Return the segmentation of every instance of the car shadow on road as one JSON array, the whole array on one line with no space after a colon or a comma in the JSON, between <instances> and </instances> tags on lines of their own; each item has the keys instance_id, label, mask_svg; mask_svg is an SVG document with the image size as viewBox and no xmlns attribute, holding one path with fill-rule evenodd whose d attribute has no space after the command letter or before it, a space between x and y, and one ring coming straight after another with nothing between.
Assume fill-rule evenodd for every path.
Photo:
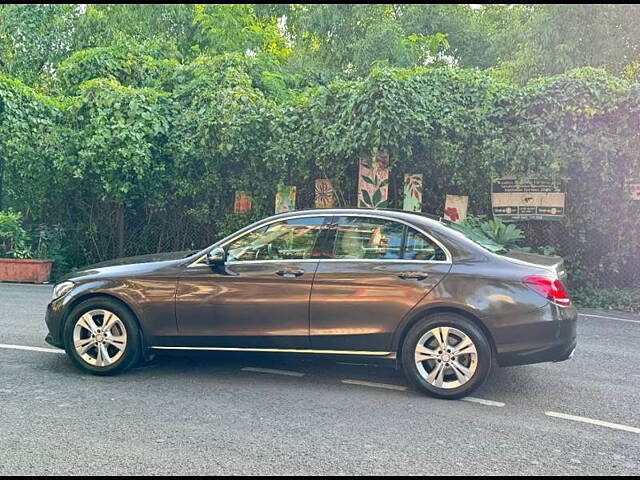
<instances>
[{"instance_id":1,"label":"car shadow on road","mask_svg":"<svg viewBox=\"0 0 640 480\"><path fill-rule=\"evenodd\" d=\"M394 381L399 385L406 385L402 372L396 369L394 362L370 362L366 360L350 358L336 358L311 357L307 355L253 354L222 352L191 352L187 354L181 353L163 353L150 362L142 364L135 369L140 372L154 372L154 374L169 374L178 373L182 375L190 373L201 375L235 374L245 368L267 369L281 371L285 377L287 373L297 374L337 382L357 374L380 381ZM273 378L277 378L277 373L273 373Z\"/></svg>"},{"instance_id":2,"label":"car shadow on road","mask_svg":"<svg viewBox=\"0 0 640 480\"><path fill-rule=\"evenodd\" d=\"M94 377L97 382L121 383L138 382L148 379L163 379L177 388L182 384L189 384L196 381L211 385L221 381L226 385L237 387L256 385L276 387L298 381L320 385L339 386L345 379L380 384L384 387L407 387L406 392L387 388L385 392L389 395L420 394L411 387L400 370L391 362L368 362L362 359L349 358L345 359L273 354L253 354L218 352L163 353L151 361L143 363L123 375L112 377ZM493 368L486 382L472 395L508 403L514 397L522 398L530 393L545 391L544 377L534 366ZM48 363L47 376L58 373L67 376L93 377L74 368L67 358L61 356ZM262 369L281 371L282 374L258 371Z\"/></svg>"}]
</instances>

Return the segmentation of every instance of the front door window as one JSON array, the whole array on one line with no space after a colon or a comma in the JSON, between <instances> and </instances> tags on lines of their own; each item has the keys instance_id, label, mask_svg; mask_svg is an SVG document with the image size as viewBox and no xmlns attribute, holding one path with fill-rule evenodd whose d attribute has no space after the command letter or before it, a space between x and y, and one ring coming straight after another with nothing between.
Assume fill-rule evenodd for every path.
<instances>
[{"instance_id":1,"label":"front door window","mask_svg":"<svg viewBox=\"0 0 640 480\"><path fill-rule=\"evenodd\" d=\"M310 217L293 219L270 224L253 231L232 242L227 248L227 258L229 262L261 261L268 260L277 261L314 259L314 248L319 234L325 227L326 217Z\"/></svg>"}]
</instances>

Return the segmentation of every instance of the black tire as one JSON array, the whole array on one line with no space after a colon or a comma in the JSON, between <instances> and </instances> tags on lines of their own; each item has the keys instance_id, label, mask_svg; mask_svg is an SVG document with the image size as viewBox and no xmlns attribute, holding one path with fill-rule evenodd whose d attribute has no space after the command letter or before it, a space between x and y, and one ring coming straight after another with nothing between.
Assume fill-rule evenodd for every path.
<instances>
[{"instance_id":1,"label":"black tire","mask_svg":"<svg viewBox=\"0 0 640 480\"><path fill-rule=\"evenodd\" d=\"M83 371L96 375L106 376L124 372L137 364L141 357L141 335L137 321L129 309L119 302L108 298L92 298L81 303L72 310L65 323L63 337L66 353L76 367ZM115 314L121 322L126 334L126 343L120 357L109 366L101 366L93 365L84 360L74 346L74 329L84 314L97 310L106 310ZM105 344L111 351L115 351L112 346ZM98 316L96 322L99 322L101 317Z\"/></svg>"},{"instance_id":2,"label":"black tire","mask_svg":"<svg viewBox=\"0 0 640 480\"><path fill-rule=\"evenodd\" d=\"M412 327L404 338L401 356L401 364L406 377L416 388L433 397L445 399L458 399L469 395L485 381L490 371L492 363L492 350L488 340L482 330L470 320L458 314L444 312L431 315L418 322ZM425 335L436 327L448 327L456 329L468 336L474 344L477 354L475 371L469 380L461 385L453 388L444 388L431 384L420 371L415 359L418 343ZM430 360L426 364L425 373L431 365L436 366L436 362L440 363L440 360ZM449 372L447 378L455 380L453 368L448 368L444 372ZM461 356L460 362L470 361L470 356Z\"/></svg>"}]
</instances>

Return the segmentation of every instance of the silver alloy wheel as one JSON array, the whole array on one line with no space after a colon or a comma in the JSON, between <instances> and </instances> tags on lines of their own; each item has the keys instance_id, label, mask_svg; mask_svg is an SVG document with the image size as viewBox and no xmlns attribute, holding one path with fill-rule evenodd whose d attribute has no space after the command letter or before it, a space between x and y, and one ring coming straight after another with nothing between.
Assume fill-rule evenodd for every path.
<instances>
[{"instance_id":1,"label":"silver alloy wheel","mask_svg":"<svg viewBox=\"0 0 640 480\"><path fill-rule=\"evenodd\" d=\"M123 355L127 345L127 335L125 327L120 318L113 312L102 309L96 309L85 313L77 319L73 333L74 346L77 353L84 361L90 365L98 367L107 367L117 362Z\"/></svg>"},{"instance_id":2,"label":"silver alloy wheel","mask_svg":"<svg viewBox=\"0 0 640 480\"><path fill-rule=\"evenodd\" d=\"M469 336L456 328L442 326L431 329L421 337L416 346L415 357L416 366L421 376L430 384L438 388L451 389L459 387L471 380L477 370L477 349Z\"/></svg>"}]
</instances>

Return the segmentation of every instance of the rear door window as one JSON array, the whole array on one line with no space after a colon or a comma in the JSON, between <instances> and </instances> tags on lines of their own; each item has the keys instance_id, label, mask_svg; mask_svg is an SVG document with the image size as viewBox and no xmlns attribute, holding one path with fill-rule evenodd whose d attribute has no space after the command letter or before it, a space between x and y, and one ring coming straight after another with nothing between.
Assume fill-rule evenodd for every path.
<instances>
[{"instance_id":1,"label":"rear door window","mask_svg":"<svg viewBox=\"0 0 640 480\"><path fill-rule=\"evenodd\" d=\"M336 216L332 222L332 227L329 234L322 244L322 258L351 260L400 259L404 232L404 225L395 222L382 219L361 217Z\"/></svg>"}]
</instances>

